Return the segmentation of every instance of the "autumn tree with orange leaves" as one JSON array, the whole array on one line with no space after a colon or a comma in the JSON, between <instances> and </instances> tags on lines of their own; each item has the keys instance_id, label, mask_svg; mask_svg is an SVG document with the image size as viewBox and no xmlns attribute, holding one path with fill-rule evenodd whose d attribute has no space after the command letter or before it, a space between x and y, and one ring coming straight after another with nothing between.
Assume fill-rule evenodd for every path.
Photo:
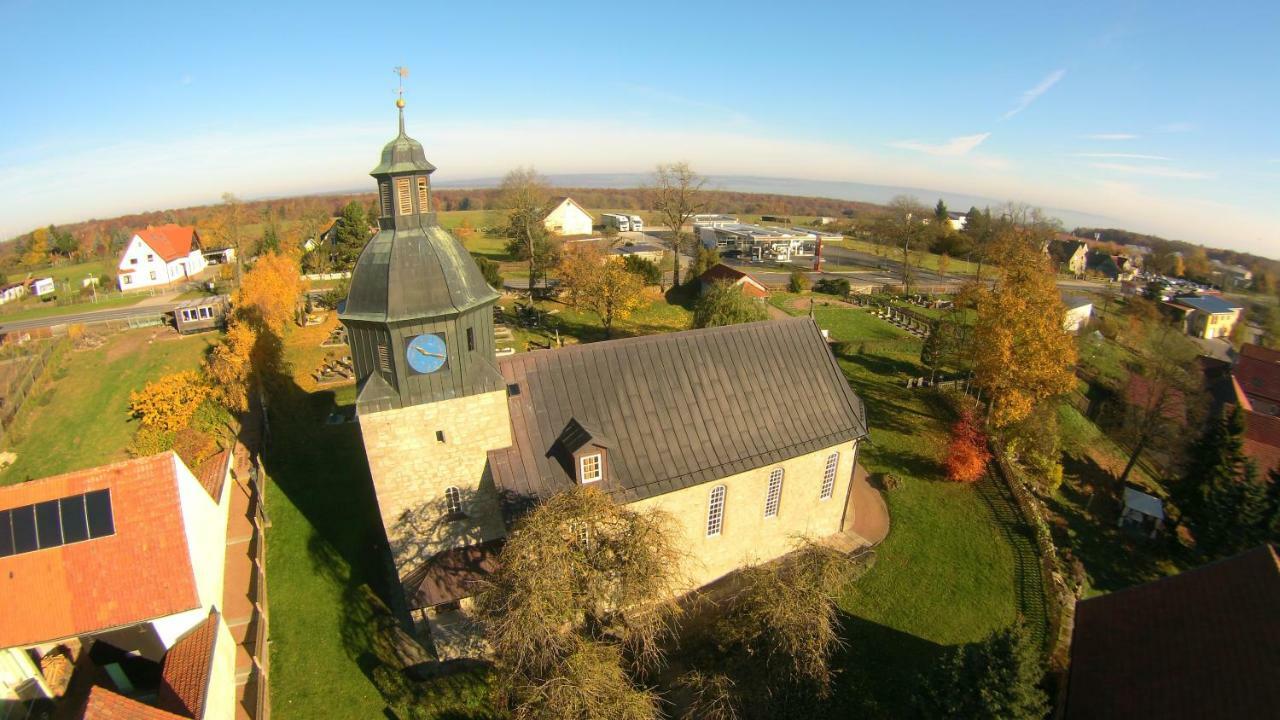
<instances>
[{"instance_id":1,"label":"autumn tree with orange leaves","mask_svg":"<svg viewBox=\"0 0 1280 720\"><path fill-rule=\"evenodd\" d=\"M209 387L195 370L187 370L164 376L146 384L140 391L131 392L129 408L134 417L138 419L142 426L165 432L176 431L186 427L199 406L209 394Z\"/></svg>"},{"instance_id":2,"label":"autumn tree with orange leaves","mask_svg":"<svg viewBox=\"0 0 1280 720\"><path fill-rule=\"evenodd\" d=\"M1028 416L1040 401L1072 390L1075 380L1072 369L1076 360L1076 345L1063 326L1065 312L1047 256L1039 250L1039 236L1034 230L1009 224L999 230L999 275L993 288L978 290L976 324L973 335L974 380L990 400L990 423L997 428L1005 428Z\"/></svg>"},{"instance_id":3,"label":"autumn tree with orange leaves","mask_svg":"<svg viewBox=\"0 0 1280 720\"><path fill-rule=\"evenodd\" d=\"M968 409L960 411L960 416L951 427L946 459L944 463L948 480L967 483L976 481L984 474L986 466L991 457L986 445L987 439L974 412Z\"/></svg>"},{"instance_id":4,"label":"autumn tree with orange leaves","mask_svg":"<svg viewBox=\"0 0 1280 720\"><path fill-rule=\"evenodd\" d=\"M294 318L304 286L296 260L288 255L271 252L258 257L252 268L245 276L232 301L234 312L237 319L248 321L259 331L265 330L281 335L289 322Z\"/></svg>"}]
</instances>

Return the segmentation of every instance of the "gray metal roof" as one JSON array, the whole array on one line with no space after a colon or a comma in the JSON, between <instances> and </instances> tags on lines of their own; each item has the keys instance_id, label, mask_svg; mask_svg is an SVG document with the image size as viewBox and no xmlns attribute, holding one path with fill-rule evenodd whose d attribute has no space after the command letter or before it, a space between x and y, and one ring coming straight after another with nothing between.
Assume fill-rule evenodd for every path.
<instances>
[{"instance_id":1,"label":"gray metal roof","mask_svg":"<svg viewBox=\"0 0 1280 720\"><path fill-rule=\"evenodd\" d=\"M1205 295L1201 296L1179 296L1174 298L1174 302L1211 314L1219 314L1228 313L1241 308L1241 306L1213 295Z\"/></svg>"},{"instance_id":2,"label":"gray metal roof","mask_svg":"<svg viewBox=\"0 0 1280 720\"><path fill-rule=\"evenodd\" d=\"M422 224L401 229L384 228L364 247L353 271L346 306L340 315L343 320L390 322L428 317L445 318L496 299L500 296L484 279L477 266L458 240L433 221L433 216L422 216Z\"/></svg>"},{"instance_id":3,"label":"gray metal roof","mask_svg":"<svg viewBox=\"0 0 1280 720\"><path fill-rule=\"evenodd\" d=\"M437 168L426 160L422 145L405 134L403 107L399 113L399 135L383 147L380 164L369 172L374 176L397 173L425 172L429 174Z\"/></svg>"},{"instance_id":4,"label":"gray metal roof","mask_svg":"<svg viewBox=\"0 0 1280 720\"><path fill-rule=\"evenodd\" d=\"M761 467L867 435L863 404L850 387L813 319L802 317L632 338L515 355L499 360L499 368L508 384L513 446L488 453L495 483L507 498L544 498L572 486L571 465L563 460L565 435L578 435L573 425L586 428L589 435L607 438L606 475L599 485L621 502L632 502Z\"/></svg>"}]
</instances>

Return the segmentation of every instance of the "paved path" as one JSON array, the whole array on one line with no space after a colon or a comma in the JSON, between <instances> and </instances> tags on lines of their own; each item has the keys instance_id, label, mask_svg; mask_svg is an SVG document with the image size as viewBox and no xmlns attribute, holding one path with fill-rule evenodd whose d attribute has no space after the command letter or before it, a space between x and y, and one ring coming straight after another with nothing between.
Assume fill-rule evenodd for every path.
<instances>
[{"instance_id":1,"label":"paved path","mask_svg":"<svg viewBox=\"0 0 1280 720\"><path fill-rule=\"evenodd\" d=\"M860 465L856 465L846 517L852 515L851 529L874 546L886 538L890 528L890 518L888 509L884 499L880 492L870 485L868 472Z\"/></svg>"}]
</instances>

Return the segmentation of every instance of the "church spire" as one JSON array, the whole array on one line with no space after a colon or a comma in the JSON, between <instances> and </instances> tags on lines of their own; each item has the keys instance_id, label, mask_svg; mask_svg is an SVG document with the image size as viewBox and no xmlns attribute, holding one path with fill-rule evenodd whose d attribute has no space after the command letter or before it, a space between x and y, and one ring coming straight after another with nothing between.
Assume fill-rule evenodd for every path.
<instances>
[{"instance_id":1,"label":"church spire","mask_svg":"<svg viewBox=\"0 0 1280 720\"><path fill-rule=\"evenodd\" d=\"M404 78L408 76L409 72L407 67L403 66L398 66L393 69L399 77L398 84L396 105L398 109L399 119L399 137L406 137L404 118L404 112L405 102L403 96L404 91L403 82Z\"/></svg>"}]
</instances>

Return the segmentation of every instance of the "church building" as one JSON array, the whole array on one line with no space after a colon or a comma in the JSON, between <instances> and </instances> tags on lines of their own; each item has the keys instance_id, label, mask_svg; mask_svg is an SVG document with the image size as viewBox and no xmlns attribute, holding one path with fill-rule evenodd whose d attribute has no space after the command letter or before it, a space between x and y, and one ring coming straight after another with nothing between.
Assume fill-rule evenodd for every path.
<instances>
[{"instance_id":1,"label":"church building","mask_svg":"<svg viewBox=\"0 0 1280 720\"><path fill-rule=\"evenodd\" d=\"M687 559L676 571L691 590L748 564L771 560L794 549L797 536L820 538L839 533L854 521L850 493L860 440L868 435L863 404L849 386L816 323L805 317L615 340L495 357L494 307L498 297L460 242L439 225L432 207L430 175L435 170L418 142L405 135L402 100L399 131L373 170L380 204L379 232L365 247L353 271L347 303L340 316L348 332L358 383L357 411L381 516L408 610L420 627L429 626L439 649L450 622L464 621L476 580L495 567L503 539L524 511L539 500L579 485L593 485L620 502L667 511L674 518Z\"/></svg>"}]
</instances>

